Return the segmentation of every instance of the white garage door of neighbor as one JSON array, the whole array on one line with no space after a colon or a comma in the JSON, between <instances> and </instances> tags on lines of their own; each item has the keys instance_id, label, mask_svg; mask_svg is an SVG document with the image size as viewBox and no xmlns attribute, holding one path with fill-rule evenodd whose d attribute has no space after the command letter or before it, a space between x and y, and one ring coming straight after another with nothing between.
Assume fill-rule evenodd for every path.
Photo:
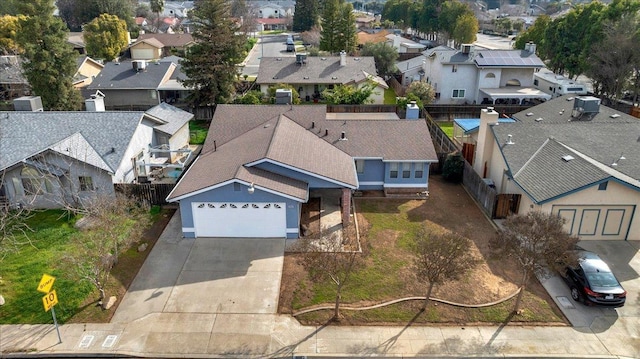
<instances>
[{"instance_id":1,"label":"white garage door of neighbor","mask_svg":"<svg viewBox=\"0 0 640 359\"><path fill-rule=\"evenodd\" d=\"M286 237L286 203L273 203L211 202L192 203L192 210L196 237Z\"/></svg>"},{"instance_id":2,"label":"white garage door of neighbor","mask_svg":"<svg viewBox=\"0 0 640 359\"><path fill-rule=\"evenodd\" d=\"M137 60L147 60L154 59L154 50L152 49L143 49L141 48L137 49L133 48L135 49L131 49L132 55L132 59Z\"/></svg>"},{"instance_id":3,"label":"white garage door of neighbor","mask_svg":"<svg viewBox=\"0 0 640 359\"><path fill-rule=\"evenodd\" d=\"M565 220L564 229L572 235L576 235L585 240L593 239L602 240L610 239L615 240L623 240L627 238L628 233L632 216L635 210L635 205L623 205L619 206L553 206L553 213L559 214Z\"/></svg>"}]
</instances>

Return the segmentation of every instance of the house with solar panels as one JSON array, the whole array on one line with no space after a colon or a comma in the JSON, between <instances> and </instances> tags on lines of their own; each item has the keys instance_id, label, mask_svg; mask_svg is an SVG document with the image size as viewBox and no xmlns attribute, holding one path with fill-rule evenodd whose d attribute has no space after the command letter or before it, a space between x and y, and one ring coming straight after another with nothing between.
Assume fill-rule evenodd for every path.
<instances>
[{"instance_id":1,"label":"house with solar panels","mask_svg":"<svg viewBox=\"0 0 640 359\"><path fill-rule=\"evenodd\" d=\"M422 66L421 79L431 84L435 90L436 96L434 104L518 104L537 103L551 99L550 95L534 87L534 74L545 66L535 53L536 44L528 43L524 50L494 50L476 49L472 44L462 44L459 50L445 46L441 46L422 52L425 58Z\"/></svg>"}]
</instances>

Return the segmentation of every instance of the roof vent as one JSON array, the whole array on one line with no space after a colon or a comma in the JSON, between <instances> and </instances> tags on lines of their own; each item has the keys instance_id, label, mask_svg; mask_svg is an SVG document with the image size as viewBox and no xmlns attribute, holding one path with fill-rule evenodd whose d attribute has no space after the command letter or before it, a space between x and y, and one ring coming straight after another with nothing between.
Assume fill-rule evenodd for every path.
<instances>
[{"instance_id":1,"label":"roof vent","mask_svg":"<svg viewBox=\"0 0 640 359\"><path fill-rule=\"evenodd\" d=\"M614 118L619 118L620 116L620 114L613 114L608 117L612 118L616 119Z\"/></svg>"},{"instance_id":2,"label":"roof vent","mask_svg":"<svg viewBox=\"0 0 640 359\"><path fill-rule=\"evenodd\" d=\"M332 79L335 80L338 78L335 76L333 76Z\"/></svg>"},{"instance_id":3,"label":"roof vent","mask_svg":"<svg viewBox=\"0 0 640 359\"><path fill-rule=\"evenodd\" d=\"M358 57L356 57L352 60L356 61L360 61L360 58Z\"/></svg>"},{"instance_id":4,"label":"roof vent","mask_svg":"<svg viewBox=\"0 0 640 359\"><path fill-rule=\"evenodd\" d=\"M533 113L532 112L528 112L527 114L526 112L526 116L533 116Z\"/></svg>"},{"instance_id":5,"label":"roof vent","mask_svg":"<svg viewBox=\"0 0 640 359\"><path fill-rule=\"evenodd\" d=\"M346 134L344 130L343 132L342 130L340 140L345 141L347 140Z\"/></svg>"},{"instance_id":6,"label":"roof vent","mask_svg":"<svg viewBox=\"0 0 640 359\"><path fill-rule=\"evenodd\" d=\"M569 101L573 101L574 99L574 97L569 97L565 100Z\"/></svg>"},{"instance_id":7,"label":"roof vent","mask_svg":"<svg viewBox=\"0 0 640 359\"><path fill-rule=\"evenodd\" d=\"M321 57L320 60L322 61L326 61L327 58L325 57Z\"/></svg>"},{"instance_id":8,"label":"roof vent","mask_svg":"<svg viewBox=\"0 0 640 359\"><path fill-rule=\"evenodd\" d=\"M539 122L543 121L543 118L541 117L537 118L534 120L537 122Z\"/></svg>"},{"instance_id":9,"label":"roof vent","mask_svg":"<svg viewBox=\"0 0 640 359\"><path fill-rule=\"evenodd\" d=\"M568 162L574 159L574 157L570 155L566 155L562 157L562 160L566 162Z\"/></svg>"},{"instance_id":10,"label":"roof vent","mask_svg":"<svg viewBox=\"0 0 640 359\"><path fill-rule=\"evenodd\" d=\"M513 135L509 134L507 136L507 143L506 141L505 145L513 145L516 143L512 140L512 136Z\"/></svg>"}]
</instances>

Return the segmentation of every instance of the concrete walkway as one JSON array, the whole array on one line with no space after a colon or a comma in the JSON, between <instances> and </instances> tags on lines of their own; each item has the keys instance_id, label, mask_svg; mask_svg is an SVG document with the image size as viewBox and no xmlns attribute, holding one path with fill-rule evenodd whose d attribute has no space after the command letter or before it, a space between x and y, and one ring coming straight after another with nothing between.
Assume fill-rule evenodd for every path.
<instances>
[{"instance_id":1,"label":"concrete walkway","mask_svg":"<svg viewBox=\"0 0 640 359\"><path fill-rule=\"evenodd\" d=\"M205 357L250 358L306 356L325 357L347 356L356 357L372 356L381 357L535 357L640 358L640 313L639 286L640 255L633 243L617 242L614 251L622 251L626 267L621 280L629 293L627 306L601 315L598 308L579 308L597 310L588 314L594 318L575 327L502 326L398 326L372 327L302 326L293 318L267 310L255 313L243 313L225 309L216 297L226 295L225 288L211 289L195 297L170 293L180 288L200 282L206 290L212 279L189 281L192 277L210 277L212 272L196 274L188 278L191 257L194 264L205 254L211 256L209 263L223 259L205 251L212 248L196 247L197 241L183 239L170 233L179 233L180 222L174 217L152 253L175 253L175 258L163 257L145 270L161 271L167 278L153 285L148 281L134 282L135 287L121 305L111 324L74 324L61 326L62 343L58 343L54 325L0 325L0 351L2 357L41 356L98 356L130 355L154 357ZM229 286L229 293L239 293L248 298L262 298L269 301L276 300L277 293L256 293ZM562 293L562 287L552 281L546 281L544 285L552 288L551 293ZM160 297L163 306L152 302ZM611 250L606 244L599 244L605 250ZM271 258L275 256L258 254L264 258ZM205 304L208 299L217 305ZM181 260L184 268L177 270ZM238 280L244 276L236 274Z\"/></svg>"}]
</instances>

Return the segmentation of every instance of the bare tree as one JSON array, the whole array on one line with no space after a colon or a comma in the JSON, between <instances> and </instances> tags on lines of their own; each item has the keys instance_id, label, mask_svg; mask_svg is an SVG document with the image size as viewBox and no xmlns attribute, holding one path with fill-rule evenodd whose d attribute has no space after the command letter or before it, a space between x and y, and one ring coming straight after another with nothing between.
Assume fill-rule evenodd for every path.
<instances>
[{"instance_id":1,"label":"bare tree","mask_svg":"<svg viewBox=\"0 0 640 359\"><path fill-rule=\"evenodd\" d=\"M511 215L504 221L503 226L496 237L491 240L490 247L497 256L514 258L518 263L523 271L521 283L521 289L516 300L514 312L519 311L523 294L532 274L542 274L548 271L556 271L568 265L577 265L577 257L573 251L579 239L563 230L564 219L557 215L533 210L525 215Z\"/></svg>"},{"instance_id":2,"label":"bare tree","mask_svg":"<svg viewBox=\"0 0 640 359\"><path fill-rule=\"evenodd\" d=\"M472 255L471 248L472 242L467 238L459 234L448 231L437 231L423 226L418 232L412 246L415 257L414 262L414 269L418 280L428 283L424 304L422 310L426 309L433 289L436 284L440 284L447 280L453 280L458 279L471 270L479 263L479 260Z\"/></svg>"},{"instance_id":3,"label":"bare tree","mask_svg":"<svg viewBox=\"0 0 640 359\"><path fill-rule=\"evenodd\" d=\"M297 262L305 268L313 280L320 280L329 279L336 286L336 293L333 320L337 321L341 320L340 309L342 290L349 279L354 270L362 264L362 252L357 245L348 245L346 240L341 240L338 235L333 235L325 239L299 239L290 249L302 253Z\"/></svg>"},{"instance_id":4,"label":"bare tree","mask_svg":"<svg viewBox=\"0 0 640 359\"><path fill-rule=\"evenodd\" d=\"M132 199L121 194L115 196L105 195L98 195L85 204L85 227L72 239L76 244L76 250L67 254L63 259L68 264L72 275L79 279L88 281L94 285L100 294L99 300L103 300L106 296L105 290L111 270L117 264L119 255L127 250L140 239L149 222L148 207L140 205Z\"/></svg>"}]
</instances>

